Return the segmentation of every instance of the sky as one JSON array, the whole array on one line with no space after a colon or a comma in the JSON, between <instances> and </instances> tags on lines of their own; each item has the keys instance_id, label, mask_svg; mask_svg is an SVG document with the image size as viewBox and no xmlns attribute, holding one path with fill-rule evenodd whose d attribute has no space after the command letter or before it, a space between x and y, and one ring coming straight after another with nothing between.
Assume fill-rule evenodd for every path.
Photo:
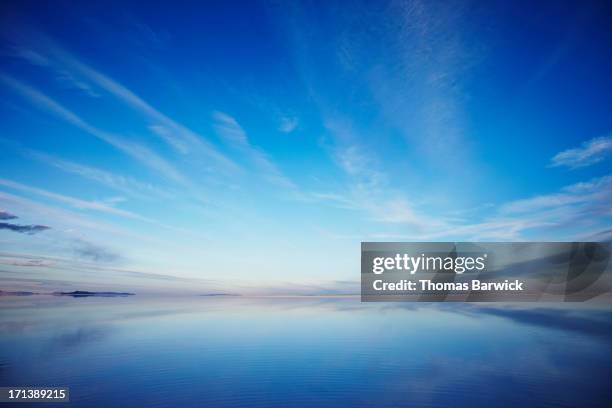
<instances>
[{"instance_id":1,"label":"sky","mask_svg":"<svg viewBox=\"0 0 612 408\"><path fill-rule=\"evenodd\" d=\"M608 241L612 240L612 7L607 1L471 2L466 1L186 2L43 2L11 0L0 3L0 290L127 290L156 293L327 294L358 293L361 241Z\"/></svg>"}]
</instances>

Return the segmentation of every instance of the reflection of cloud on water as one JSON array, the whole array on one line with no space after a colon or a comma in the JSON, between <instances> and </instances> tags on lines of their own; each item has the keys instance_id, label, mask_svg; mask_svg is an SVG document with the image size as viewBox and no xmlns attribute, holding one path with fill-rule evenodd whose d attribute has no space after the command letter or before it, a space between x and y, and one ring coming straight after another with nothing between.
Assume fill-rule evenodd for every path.
<instances>
[{"instance_id":1,"label":"reflection of cloud on water","mask_svg":"<svg viewBox=\"0 0 612 408\"><path fill-rule=\"evenodd\" d=\"M22 306L14 308L15 313L19 310L46 310L50 313L19 315L9 313L0 318L0 328L5 334L40 330L52 333L57 327L71 329L59 335L55 342L66 346L86 341L93 341L101 336L101 331L108 331L108 327L140 320L174 316L201 315L205 321L207 316L218 316L227 313L257 317L277 315L282 318L299 318L298 314L323 314L344 313L352 315L356 320L367 319L378 316L397 315L398 321L409 321L415 318L426 319L428 313L442 313L450 319L456 316L478 320L487 317L506 319L520 325L535 326L546 329L572 332L605 339L612 342L612 308L569 303L545 305L529 303L517 304L486 304L447 302L399 302L361 303L358 297L343 298L325 297L254 298L248 297L211 298L193 297L126 299L89 299L78 304L71 299L57 299L49 297L39 297L36 301L27 299L10 302ZM105 326L106 330L90 328L91 319L97 324Z\"/></svg>"},{"instance_id":2,"label":"reflection of cloud on water","mask_svg":"<svg viewBox=\"0 0 612 408\"><path fill-rule=\"evenodd\" d=\"M321 298L319 299L283 299L282 303L286 306L285 310L305 308L315 308L340 312L353 312L366 311L383 313L401 310L411 313L425 313L429 311L435 311L475 318L486 316L493 316L511 320L518 324L534 326L607 338L612 342L612 308L590 307L568 303L548 307L532 304L522 304L518 305L502 304L497 305L489 303L485 306L481 304L450 302L396 302L362 303L354 299L343 299Z\"/></svg>"},{"instance_id":3,"label":"reflection of cloud on water","mask_svg":"<svg viewBox=\"0 0 612 408\"><path fill-rule=\"evenodd\" d=\"M594 309L588 310L550 309L545 308L527 309L501 308L489 307L482 307L477 309L477 313L483 313L506 318L518 323L559 330L578 332L582 334L600 336L605 337L612 341L612 310L598 310Z\"/></svg>"},{"instance_id":4,"label":"reflection of cloud on water","mask_svg":"<svg viewBox=\"0 0 612 408\"><path fill-rule=\"evenodd\" d=\"M46 346L46 351L51 353L60 352L72 351L91 343L100 341L107 337L112 328L105 326L87 326L60 332L58 335L50 338Z\"/></svg>"},{"instance_id":5,"label":"reflection of cloud on water","mask_svg":"<svg viewBox=\"0 0 612 408\"><path fill-rule=\"evenodd\" d=\"M3 384L6 383L3 379L7 377L7 373L9 368L9 364L5 362L1 361L0 362L0 381L1 379Z\"/></svg>"}]
</instances>

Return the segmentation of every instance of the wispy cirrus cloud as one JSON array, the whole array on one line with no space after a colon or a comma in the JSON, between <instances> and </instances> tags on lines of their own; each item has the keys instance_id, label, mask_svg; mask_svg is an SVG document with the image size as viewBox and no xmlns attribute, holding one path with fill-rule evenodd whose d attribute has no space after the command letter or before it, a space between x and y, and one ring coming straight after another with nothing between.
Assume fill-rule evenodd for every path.
<instances>
[{"instance_id":1,"label":"wispy cirrus cloud","mask_svg":"<svg viewBox=\"0 0 612 408\"><path fill-rule=\"evenodd\" d=\"M555 155L551 160L550 167L567 167L571 169L575 169L589 166L603 161L612 151L612 136L607 136L605 137L598 137L585 142L579 147L562 151Z\"/></svg>"},{"instance_id":2,"label":"wispy cirrus cloud","mask_svg":"<svg viewBox=\"0 0 612 408\"><path fill-rule=\"evenodd\" d=\"M463 80L479 58L477 49L482 46L478 37L469 39L469 31L464 23L467 7L459 3L448 7L437 3L417 0L408 2L393 2L389 5L392 12L389 18L392 29L384 34L391 36L382 54L388 61L370 81L371 90L385 117L401 132L408 142L438 166L449 166L455 171L464 171L469 162L465 132L465 113L463 109ZM352 44L351 52L356 55L360 44ZM379 41L370 37L362 41Z\"/></svg>"},{"instance_id":3,"label":"wispy cirrus cloud","mask_svg":"<svg viewBox=\"0 0 612 408\"><path fill-rule=\"evenodd\" d=\"M97 128L60 104L32 87L4 74L0 74L0 81L4 83L16 91L25 98L35 105L53 114L76 127L116 148L149 168L159 172L168 178L173 180L182 184L189 184L184 176L163 158L145 146Z\"/></svg>"},{"instance_id":4,"label":"wispy cirrus cloud","mask_svg":"<svg viewBox=\"0 0 612 408\"><path fill-rule=\"evenodd\" d=\"M114 207L113 203L116 198L113 198L109 201L89 201L62 194L56 193L39 188L26 185L10 180L0 178L0 186L4 186L16 190L40 196L69 206L75 209L82 210L89 210L112 215L126 219L136 220L168 230L192 235L202 237L198 232L194 233L188 230L163 223L155 219L149 218L133 212ZM0 202L2 202L2 194L0 191Z\"/></svg>"},{"instance_id":5,"label":"wispy cirrus cloud","mask_svg":"<svg viewBox=\"0 0 612 408\"><path fill-rule=\"evenodd\" d=\"M328 149L333 160L346 176L346 180L341 190L330 193L316 193L314 197L335 206L364 212L369 220L389 225L409 227L416 233L421 233L447 224L443 217L434 217L416 209L413 203L407 199L401 190L393 188L388 174L383 170L375 153L364 146L356 132L347 120L336 118L329 118L326 122L326 129L331 134L333 141L333 146Z\"/></svg>"},{"instance_id":6,"label":"wispy cirrus cloud","mask_svg":"<svg viewBox=\"0 0 612 408\"><path fill-rule=\"evenodd\" d=\"M223 112L215 111L213 115L215 129L227 144L244 154L256 167L269 182L287 188L294 188L295 184L281 172L279 168L274 164L264 151L254 146L249 142L247 134L237 121L231 116Z\"/></svg>"},{"instance_id":7,"label":"wispy cirrus cloud","mask_svg":"<svg viewBox=\"0 0 612 408\"><path fill-rule=\"evenodd\" d=\"M20 271L19 278L0 278L4 283L9 280L21 281L25 284L41 284L54 288L53 290L62 290L68 287L78 287L79 283L87 283L87 287L109 287L108 278L113 282L118 279L123 280L122 285L127 285L125 279L139 287L150 290L150 284L155 282L158 292L160 283L163 287L173 283L185 283L195 290L200 290L204 288L218 285L217 281L210 279L185 277L134 269L128 269L114 265L115 259L109 262L107 258L95 259L99 254L97 250L93 253L83 255L73 252L70 257L57 255L51 256L33 255L21 252L0 252L0 265L23 267L33 267L37 269L53 270L58 268L71 274L73 278L68 282L51 275L41 278L39 274L33 275L25 271ZM101 280L94 284L92 280L86 275L98 277L103 276L105 281ZM102 251L109 251L106 247Z\"/></svg>"},{"instance_id":8,"label":"wispy cirrus cloud","mask_svg":"<svg viewBox=\"0 0 612 408\"><path fill-rule=\"evenodd\" d=\"M159 198L170 199L172 194L154 185L137 180L133 178L98 168L55 157L41 152L31 150L27 150L27 155L35 159L57 168L68 173L74 174L88 180L93 181L133 197L149 200Z\"/></svg>"},{"instance_id":9,"label":"wispy cirrus cloud","mask_svg":"<svg viewBox=\"0 0 612 408\"><path fill-rule=\"evenodd\" d=\"M325 119L325 128L333 138L333 145L329 150L332 158L338 166L350 179L350 181L361 189L367 188L375 190L387 185L389 180L388 176L381 168L379 161L374 152L363 145L362 139L350 122L344 118L333 117Z\"/></svg>"},{"instance_id":10,"label":"wispy cirrus cloud","mask_svg":"<svg viewBox=\"0 0 612 408\"><path fill-rule=\"evenodd\" d=\"M92 231L96 233L109 233L118 236L128 236L134 239L146 240L146 236L133 233L98 220L94 220L83 215L69 210L54 207L19 196L13 194L0 191L0 202L3 206L11 208L17 211L23 212L33 217L37 217L45 219L52 225L60 225L64 228L68 229Z\"/></svg>"},{"instance_id":11,"label":"wispy cirrus cloud","mask_svg":"<svg viewBox=\"0 0 612 408\"><path fill-rule=\"evenodd\" d=\"M74 208L79 209L93 210L125 218L133 219L151 223L157 223L155 221L131 212L117 208L101 202L88 201L52 192L42 189L25 185L11 180L4 179L0 179L0 186L2 186L47 198L56 201L66 204Z\"/></svg>"},{"instance_id":12,"label":"wispy cirrus cloud","mask_svg":"<svg viewBox=\"0 0 612 408\"><path fill-rule=\"evenodd\" d=\"M0 253L0 264L2 265L24 267L49 267L54 265L55 263L51 261L45 259L33 258L24 258L18 255L16 256L12 256Z\"/></svg>"},{"instance_id":13,"label":"wispy cirrus cloud","mask_svg":"<svg viewBox=\"0 0 612 408\"><path fill-rule=\"evenodd\" d=\"M184 154L190 153L203 154L212 160L218 165L222 165L226 169L234 170L238 167L228 158L219 152L203 138L191 130L160 112L129 89L105 75L82 63L64 52L57 50L56 54L72 67L125 103L147 117L152 121L151 130L177 151Z\"/></svg>"},{"instance_id":14,"label":"wispy cirrus cloud","mask_svg":"<svg viewBox=\"0 0 612 408\"><path fill-rule=\"evenodd\" d=\"M539 211L552 209L556 210L573 206L602 204L603 205L612 203L612 175L596 178L564 187L558 192L550 194L541 195L526 199L518 200L506 204L501 207L501 213L532 213ZM608 209L605 213L612 214L612 209ZM601 210L605 210L604 206Z\"/></svg>"},{"instance_id":15,"label":"wispy cirrus cloud","mask_svg":"<svg viewBox=\"0 0 612 408\"><path fill-rule=\"evenodd\" d=\"M216 168L226 172L236 171L239 167L230 159L217 150L214 146L203 137L178 121L164 114L124 85L105 74L88 65L64 49L54 41L42 33L37 33L37 43L44 44L44 49L31 45L35 50L21 46L22 55L29 55L36 54L50 62L44 65L51 68L63 77L72 78L72 82L78 85L86 92L89 83L107 92L148 119L150 131L161 139L180 154L187 154L202 155L210 159ZM30 57L25 59L35 64ZM84 78L83 82L79 78Z\"/></svg>"},{"instance_id":16,"label":"wispy cirrus cloud","mask_svg":"<svg viewBox=\"0 0 612 408\"><path fill-rule=\"evenodd\" d=\"M12 55L15 57L21 58L27 61L31 64L43 67L49 66L51 62L48 58L41 54L37 52L30 49L18 46L14 46Z\"/></svg>"},{"instance_id":17,"label":"wispy cirrus cloud","mask_svg":"<svg viewBox=\"0 0 612 408\"><path fill-rule=\"evenodd\" d=\"M459 237L463 236L473 240L488 239L520 240L530 236L537 239L548 239L557 240L560 233L566 239L582 239L593 236L601 229L601 225L612 224L612 205L612 175L594 178L586 182L577 183L563 187L558 191L529 198L512 201L499 206L495 213L487 218L483 222L465 223L432 235L433 238L440 237ZM598 220L594 225L593 220Z\"/></svg>"},{"instance_id":18,"label":"wispy cirrus cloud","mask_svg":"<svg viewBox=\"0 0 612 408\"><path fill-rule=\"evenodd\" d=\"M612 176L608 175L563 187L557 191L533 197L511 201L492 208L489 214L481 216L473 216L468 219L457 219L440 216L433 217L414 211L410 205L401 201L389 201L378 204L374 203L368 210L372 216L380 214L380 221L386 224L398 223L413 227L399 232L380 232L357 236L346 236L350 239L395 240L441 240L496 241L516 241L536 239L559 240L559 235L568 240L609 240L612 235ZM360 202L345 202L343 197L331 196L324 199L335 200L340 204L352 209L365 209L357 204Z\"/></svg>"},{"instance_id":19,"label":"wispy cirrus cloud","mask_svg":"<svg viewBox=\"0 0 612 408\"><path fill-rule=\"evenodd\" d=\"M51 69L55 72L55 78L62 86L79 90L91 97L98 97L100 96L87 81L76 76L60 66L57 65L55 61L44 54L22 46L14 46L12 54L14 57L22 59L36 66Z\"/></svg>"},{"instance_id":20,"label":"wispy cirrus cloud","mask_svg":"<svg viewBox=\"0 0 612 408\"><path fill-rule=\"evenodd\" d=\"M14 213L19 212L32 218L45 220L45 224L50 225L56 233L62 233L66 240L73 241L75 236L82 238L83 236L104 237L110 237L114 240L119 239L125 242L139 242L144 243L148 246L162 248L167 251L170 247L174 251L178 252L183 246L164 240L163 236L142 233L121 224L113 224L108 221L94 218L92 214L87 215L64 208L58 207L6 192L0 191L0 205ZM170 227L152 220L151 224L176 231L176 228ZM179 232L188 233L190 232L181 230Z\"/></svg>"},{"instance_id":21,"label":"wispy cirrus cloud","mask_svg":"<svg viewBox=\"0 0 612 408\"><path fill-rule=\"evenodd\" d=\"M423 232L448 227L448 218L421 204L426 193L414 194L410 190L414 188L404 175L395 174L383 157L390 144L396 152L399 148L407 162L414 159L424 168L413 169L425 173L431 185L444 185L440 189L460 189L457 184L473 180L474 176L449 178L448 173L460 175L473 174L478 161L471 157L466 139L462 81L478 58L478 53L466 39L464 20L466 7L459 5L445 7L421 1L390 2L374 12L362 3L349 11L326 7L320 11L331 24L325 26L308 24L314 16L311 9L298 4L278 8L286 27L296 65L310 97L317 106L323 127L332 137L331 146L326 149L334 162L347 178L337 181L332 191L318 191L317 198L327 197L330 204L363 211L367 219ZM372 25L372 30L363 30L363 14L366 9ZM324 40L326 47L319 47ZM398 140L390 140L396 135Z\"/></svg>"},{"instance_id":22,"label":"wispy cirrus cloud","mask_svg":"<svg viewBox=\"0 0 612 408\"><path fill-rule=\"evenodd\" d=\"M299 122L298 118L294 117L283 117L280 119L280 123L278 128L280 132L288 134L289 133L291 133L298 128Z\"/></svg>"}]
</instances>

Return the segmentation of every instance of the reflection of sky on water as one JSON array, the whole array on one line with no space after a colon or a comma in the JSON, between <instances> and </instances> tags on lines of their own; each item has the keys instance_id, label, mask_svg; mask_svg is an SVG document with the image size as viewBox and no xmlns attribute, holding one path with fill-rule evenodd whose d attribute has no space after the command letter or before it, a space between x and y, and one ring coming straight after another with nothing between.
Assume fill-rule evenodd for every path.
<instances>
[{"instance_id":1,"label":"reflection of sky on water","mask_svg":"<svg viewBox=\"0 0 612 408\"><path fill-rule=\"evenodd\" d=\"M108 406L144 404L151 406L218 406L249 405L253 406L374 405L476 405L607 405L612 395L607 389L612 366L612 309L577 305L516 305L444 303L392 303L364 304L354 299L313 298L309 299L149 299L136 297L116 299L32 297L0 301L0 384L70 385L73 402L88 406Z\"/></svg>"}]
</instances>

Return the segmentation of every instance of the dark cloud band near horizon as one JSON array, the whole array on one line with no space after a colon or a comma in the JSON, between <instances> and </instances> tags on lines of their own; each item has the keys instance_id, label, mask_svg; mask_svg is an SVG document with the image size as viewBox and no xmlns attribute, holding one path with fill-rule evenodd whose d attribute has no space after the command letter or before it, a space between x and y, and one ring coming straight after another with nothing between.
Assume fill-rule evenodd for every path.
<instances>
[{"instance_id":1,"label":"dark cloud band near horizon","mask_svg":"<svg viewBox=\"0 0 612 408\"><path fill-rule=\"evenodd\" d=\"M0 230L7 230L25 234L31 235L50 229L50 227L42 225L20 225L2 222L0 225Z\"/></svg>"},{"instance_id":2,"label":"dark cloud band near horizon","mask_svg":"<svg viewBox=\"0 0 612 408\"><path fill-rule=\"evenodd\" d=\"M0 220L9 220L16 219L19 218L15 215L5 211L0 210Z\"/></svg>"}]
</instances>

